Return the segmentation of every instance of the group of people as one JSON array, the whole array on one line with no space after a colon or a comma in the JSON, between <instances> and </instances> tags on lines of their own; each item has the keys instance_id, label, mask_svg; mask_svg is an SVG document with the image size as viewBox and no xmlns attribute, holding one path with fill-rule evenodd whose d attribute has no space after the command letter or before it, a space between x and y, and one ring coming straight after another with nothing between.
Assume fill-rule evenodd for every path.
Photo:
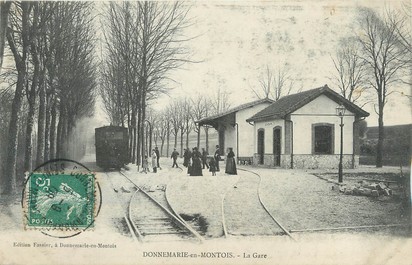
<instances>
[{"instance_id":1,"label":"group of people","mask_svg":"<svg viewBox=\"0 0 412 265\"><path fill-rule=\"evenodd\" d=\"M157 168L161 169L160 164L160 153L157 146L156 148L152 149L151 156L151 163L153 171L153 173L157 173ZM140 172L145 173L150 172L149 168L148 157L149 156L145 155L142 165L142 171Z\"/></svg>"},{"instance_id":2,"label":"group of people","mask_svg":"<svg viewBox=\"0 0 412 265\"><path fill-rule=\"evenodd\" d=\"M202 176L202 169L208 168L214 177L220 170L219 162L222 160L221 158L219 145L216 145L216 150L213 157L209 157L209 153L203 147L201 153L196 146L190 152L190 149L184 149L183 159L184 157L183 166L188 167L187 173L191 176ZM234 158L235 156L232 148L229 148L226 161L226 168L225 173L230 174L237 175L236 163ZM177 162L176 162L178 154L175 149L171 157L173 160L173 167L175 164L177 168Z\"/></svg>"},{"instance_id":3,"label":"group of people","mask_svg":"<svg viewBox=\"0 0 412 265\"><path fill-rule=\"evenodd\" d=\"M216 176L216 172L220 172L219 162L222 161L220 151L219 145L216 145L216 150L213 157L209 157L209 153L203 148L201 153L196 146L190 152L190 149L184 149L183 159L184 157L183 166L187 167L187 173L191 176L202 176L202 169L208 168L212 175L212 176ZM236 163L234 158L235 156L232 148L228 148L228 152L226 158L226 164L225 173L233 175L237 175ZM153 173L156 173L158 168L161 169L159 161L160 157L160 153L157 146L151 151L151 162ZM173 159L173 163L172 168L179 168L177 161L179 154L175 148L171 155L171 159ZM142 170L141 172L145 173L150 172L149 167L148 157L149 156L145 155L142 166Z\"/></svg>"}]
</instances>

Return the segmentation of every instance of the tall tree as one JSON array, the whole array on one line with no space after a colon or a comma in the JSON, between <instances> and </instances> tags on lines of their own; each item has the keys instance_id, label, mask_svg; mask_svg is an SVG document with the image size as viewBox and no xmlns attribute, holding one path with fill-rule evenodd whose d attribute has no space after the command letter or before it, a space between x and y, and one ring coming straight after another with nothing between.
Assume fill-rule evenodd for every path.
<instances>
[{"instance_id":1,"label":"tall tree","mask_svg":"<svg viewBox=\"0 0 412 265\"><path fill-rule=\"evenodd\" d=\"M184 110L184 116L186 131L186 148L189 148L189 135L193 130L195 126L195 125L192 118L192 114L193 110L189 100L187 98L186 103L186 107Z\"/></svg>"},{"instance_id":2,"label":"tall tree","mask_svg":"<svg viewBox=\"0 0 412 265\"><path fill-rule=\"evenodd\" d=\"M191 100L192 109L191 113L191 117L194 125L194 130L197 134L197 148L201 147L200 146L200 131L201 133L200 127L195 122L201 119L206 117L209 106L207 98L201 97L200 96L196 98Z\"/></svg>"},{"instance_id":3,"label":"tall tree","mask_svg":"<svg viewBox=\"0 0 412 265\"><path fill-rule=\"evenodd\" d=\"M184 140L183 138L189 129L187 120L191 118L188 117L190 117L187 113L188 108L186 99L180 99L177 103L177 110L178 122L179 120L178 126L180 133L180 153L183 153ZM188 148L188 146L185 147Z\"/></svg>"},{"instance_id":4,"label":"tall tree","mask_svg":"<svg viewBox=\"0 0 412 265\"><path fill-rule=\"evenodd\" d=\"M25 86L26 95L29 108L27 116L25 140L25 146L24 171L31 171L32 167L33 145L32 140L33 128L35 120L36 108L36 100L39 93L39 87L43 85L44 77L45 71L41 58L41 52L42 38L45 38L43 27L46 27L46 22L50 17L50 13L51 11L48 2L33 2L33 17L30 29L30 54L32 70L29 75L31 83L27 82ZM41 104L39 112L39 120L43 120L44 108L44 104ZM40 134L44 134L40 123L39 129ZM41 100L44 100L44 94L42 91L41 96ZM39 152L43 152L40 149Z\"/></svg>"},{"instance_id":5,"label":"tall tree","mask_svg":"<svg viewBox=\"0 0 412 265\"><path fill-rule=\"evenodd\" d=\"M13 55L18 75L12 106L9 126L8 139L8 151L7 160L2 177L2 184L1 182L2 193L10 194L16 190L16 183L17 183L15 171L16 167L17 153L18 140L19 122L21 118L20 114L23 97L24 88L27 81L27 67L30 50L30 34L31 16L33 4L32 2L23 2L14 4L10 14L12 22L7 32L7 40Z\"/></svg>"},{"instance_id":6,"label":"tall tree","mask_svg":"<svg viewBox=\"0 0 412 265\"><path fill-rule=\"evenodd\" d=\"M369 82L370 86L374 89L377 95L377 102L375 110L378 116L378 123L379 131L377 147L376 167L382 167L382 162L384 135L384 108L388 100L388 96L395 92L394 84L402 80L400 76L402 69L407 66L407 62L401 59L407 51L402 45L399 45L399 39L397 35L397 26L399 21L395 19L396 23L391 22L387 15L382 17L375 12L369 9L362 9L359 26L361 30L358 38L363 50L363 58L366 62L366 66L372 77Z\"/></svg>"},{"instance_id":7,"label":"tall tree","mask_svg":"<svg viewBox=\"0 0 412 265\"><path fill-rule=\"evenodd\" d=\"M141 107L139 109L141 120L145 120L147 100L155 98L161 93L165 93L164 82L170 79L169 74L175 69L181 67L184 63L189 62L188 57L188 50L182 45L190 39L182 37L182 30L188 26L186 18L189 10L181 2L169 3L146 2L137 2L139 11L137 29L140 36L140 70L138 83L141 90ZM141 138L143 143L144 137Z\"/></svg>"},{"instance_id":8,"label":"tall tree","mask_svg":"<svg viewBox=\"0 0 412 265\"><path fill-rule=\"evenodd\" d=\"M409 67L405 67L406 72L404 76L405 77L400 80L407 85L412 85L412 35L411 22L412 16L411 12L412 4L409 0L402 3L400 10L386 10L386 16L388 17L388 21L395 29L398 41L400 48L405 50L405 53L403 57L398 59L407 63Z\"/></svg>"},{"instance_id":9,"label":"tall tree","mask_svg":"<svg viewBox=\"0 0 412 265\"><path fill-rule=\"evenodd\" d=\"M227 92L221 91L221 88L219 87L214 95L211 97L210 102L211 113L212 115L221 113L229 109L230 107L229 99L229 95Z\"/></svg>"},{"instance_id":10,"label":"tall tree","mask_svg":"<svg viewBox=\"0 0 412 265\"><path fill-rule=\"evenodd\" d=\"M342 96L352 102L355 102L361 97L365 90L366 75L365 70L365 62L360 55L360 48L355 38L345 38L340 41L340 47L336 53L336 57L332 58L337 75L334 76L333 81L336 81L338 87Z\"/></svg>"},{"instance_id":11,"label":"tall tree","mask_svg":"<svg viewBox=\"0 0 412 265\"><path fill-rule=\"evenodd\" d=\"M167 141L167 145L166 156L167 158L169 155L169 148L168 144L170 133L170 121L167 110L163 110L159 115L159 119L156 125L156 130L161 143L160 150L161 155L163 156L164 154L163 152L165 141Z\"/></svg>"},{"instance_id":12,"label":"tall tree","mask_svg":"<svg viewBox=\"0 0 412 265\"><path fill-rule=\"evenodd\" d=\"M68 157L67 149L67 141L75 126L77 121L84 117L92 115L94 108L96 80L95 76L94 49L95 37L94 37L92 9L93 5L89 2L62 2L62 16L73 16L64 27L59 44L57 56L59 56L56 74L56 81L57 95L59 99L58 112L59 116L57 126L56 157Z\"/></svg>"},{"instance_id":13,"label":"tall tree","mask_svg":"<svg viewBox=\"0 0 412 265\"><path fill-rule=\"evenodd\" d=\"M267 64L264 74L260 77L259 82L259 89L256 90L252 88L252 90L258 98L268 98L272 99L276 101L282 97L290 94L294 88L294 80L290 74L289 67L285 64L277 69L270 68Z\"/></svg>"},{"instance_id":14,"label":"tall tree","mask_svg":"<svg viewBox=\"0 0 412 265\"><path fill-rule=\"evenodd\" d=\"M188 10L182 3L150 2L125 2L123 3L109 3L107 16L109 23L109 30L105 36L108 54L113 54L108 64L113 64L115 58L121 58L123 71L118 76L122 85L126 88L125 99L130 102L122 113L127 113L129 130L133 136L132 149L132 160L140 161L141 154L145 152L145 132L146 108L149 102L167 91L167 84L171 80L170 73L188 61L188 51L183 44L189 40L182 35L182 30L188 26L186 19ZM112 112L118 108L112 106L105 108ZM110 78L111 82L116 78ZM119 105L119 101L114 102Z\"/></svg>"},{"instance_id":15,"label":"tall tree","mask_svg":"<svg viewBox=\"0 0 412 265\"><path fill-rule=\"evenodd\" d=\"M179 129L180 129L181 121L182 116L180 115L180 111L178 102L174 101L169 105L168 111L170 118L171 128L171 132L174 137L174 148L177 148L177 141Z\"/></svg>"},{"instance_id":16,"label":"tall tree","mask_svg":"<svg viewBox=\"0 0 412 265\"><path fill-rule=\"evenodd\" d=\"M10 9L12 2L10 1L1 1L0 4L0 72L3 64L4 50L6 42L6 35L8 24L8 18Z\"/></svg>"}]
</instances>

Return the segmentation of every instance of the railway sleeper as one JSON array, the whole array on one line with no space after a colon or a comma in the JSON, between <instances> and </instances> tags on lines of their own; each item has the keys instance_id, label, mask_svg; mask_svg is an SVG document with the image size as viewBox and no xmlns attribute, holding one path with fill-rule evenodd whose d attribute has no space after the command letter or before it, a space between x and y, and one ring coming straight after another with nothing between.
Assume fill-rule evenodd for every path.
<instances>
[{"instance_id":1,"label":"railway sleeper","mask_svg":"<svg viewBox=\"0 0 412 265\"><path fill-rule=\"evenodd\" d=\"M151 218L147 218L143 219L143 221L150 220L170 220L170 218L168 217L149 217Z\"/></svg>"},{"instance_id":2,"label":"railway sleeper","mask_svg":"<svg viewBox=\"0 0 412 265\"><path fill-rule=\"evenodd\" d=\"M143 222L145 221L141 222L136 222L136 225L152 226L161 225L166 225L170 224L170 221L166 221L166 220L164 221L157 221L153 222L151 221Z\"/></svg>"},{"instance_id":3,"label":"railway sleeper","mask_svg":"<svg viewBox=\"0 0 412 265\"><path fill-rule=\"evenodd\" d=\"M170 224L166 226L139 226L139 229L148 231L147 230L151 231L153 230L157 231L168 230L185 230L181 228L173 225L171 224Z\"/></svg>"},{"instance_id":4,"label":"railway sleeper","mask_svg":"<svg viewBox=\"0 0 412 265\"><path fill-rule=\"evenodd\" d=\"M184 233L180 231L151 231L149 232L142 232L142 233L143 236L152 235L170 234L179 235L186 234L184 231Z\"/></svg>"},{"instance_id":5,"label":"railway sleeper","mask_svg":"<svg viewBox=\"0 0 412 265\"><path fill-rule=\"evenodd\" d=\"M140 229L144 231L145 230L149 230L149 231L153 230L157 231L170 230L177 230L181 229L175 226L169 225L167 226L139 226L139 230Z\"/></svg>"}]
</instances>

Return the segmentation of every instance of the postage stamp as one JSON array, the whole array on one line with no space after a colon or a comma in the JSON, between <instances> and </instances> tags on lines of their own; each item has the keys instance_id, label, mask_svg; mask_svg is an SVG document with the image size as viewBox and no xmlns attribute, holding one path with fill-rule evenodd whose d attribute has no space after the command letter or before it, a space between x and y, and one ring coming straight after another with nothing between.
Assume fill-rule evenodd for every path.
<instances>
[{"instance_id":1,"label":"postage stamp","mask_svg":"<svg viewBox=\"0 0 412 265\"><path fill-rule=\"evenodd\" d=\"M22 204L24 229L29 230L37 230L44 234L52 237L63 238L71 237L77 235L86 230L93 230L102 205L102 197L101 190L96 173L92 172L84 165L76 161L68 159L52 159L39 166L31 173L26 173L24 188L22 192Z\"/></svg>"},{"instance_id":2,"label":"postage stamp","mask_svg":"<svg viewBox=\"0 0 412 265\"><path fill-rule=\"evenodd\" d=\"M58 172L52 173L32 173L28 181L27 192L28 203L27 204L27 217L26 228L68 228L73 229L78 228L83 229L92 226L94 222L95 196L95 177L93 173L62 173Z\"/></svg>"}]
</instances>

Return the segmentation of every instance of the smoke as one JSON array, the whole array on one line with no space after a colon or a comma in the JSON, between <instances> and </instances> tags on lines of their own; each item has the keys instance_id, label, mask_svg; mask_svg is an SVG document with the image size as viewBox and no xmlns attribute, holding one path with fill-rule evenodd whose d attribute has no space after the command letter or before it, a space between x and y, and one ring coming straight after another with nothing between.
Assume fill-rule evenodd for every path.
<instances>
[{"instance_id":1,"label":"smoke","mask_svg":"<svg viewBox=\"0 0 412 265\"><path fill-rule=\"evenodd\" d=\"M104 116L95 114L95 115L91 117L87 117L83 118L77 122L75 127L72 131L67 141L67 155L70 157L68 158L77 161L83 161L93 159L94 161L95 153L95 128L101 127L107 125L107 121Z\"/></svg>"}]
</instances>

